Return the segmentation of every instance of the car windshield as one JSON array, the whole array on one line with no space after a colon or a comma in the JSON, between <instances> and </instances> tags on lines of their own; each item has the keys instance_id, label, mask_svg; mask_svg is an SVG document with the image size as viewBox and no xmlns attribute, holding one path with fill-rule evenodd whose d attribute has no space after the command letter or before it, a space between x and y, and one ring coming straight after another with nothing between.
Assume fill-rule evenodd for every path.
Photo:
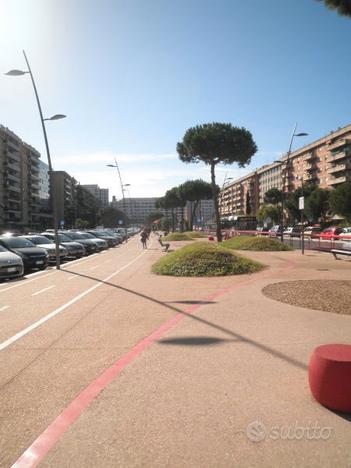
<instances>
[{"instance_id":1,"label":"car windshield","mask_svg":"<svg viewBox=\"0 0 351 468\"><path fill-rule=\"evenodd\" d=\"M68 233L62 234L69 239L66 240L70 241L68 240L84 239L85 237L81 234L79 234L74 232L70 232Z\"/></svg>"},{"instance_id":2,"label":"car windshield","mask_svg":"<svg viewBox=\"0 0 351 468\"><path fill-rule=\"evenodd\" d=\"M34 243L32 244L38 245L49 244L53 243L52 240L50 240L47 238L43 236L37 236L29 238L30 241Z\"/></svg>"},{"instance_id":3,"label":"car windshield","mask_svg":"<svg viewBox=\"0 0 351 468\"><path fill-rule=\"evenodd\" d=\"M106 233L99 231L94 231L93 234L95 234L100 237L109 237Z\"/></svg>"},{"instance_id":4,"label":"car windshield","mask_svg":"<svg viewBox=\"0 0 351 468\"><path fill-rule=\"evenodd\" d=\"M88 233L80 233L82 234L78 234L80 235L82 239L96 239L96 237Z\"/></svg>"},{"instance_id":5,"label":"car windshield","mask_svg":"<svg viewBox=\"0 0 351 468\"><path fill-rule=\"evenodd\" d=\"M35 247L35 244L34 244L30 241L26 239L17 237L8 237L10 238L2 239L2 240L5 245L6 246L10 248L18 248Z\"/></svg>"},{"instance_id":6,"label":"car windshield","mask_svg":"<svg viewBox=\"0 0 351 468\"><path fill-rule=\"evenodd\" d=\"M60 242L70 242L71 239L65 235L63 234L59 234L58 237Z\"/></svg>"},{"instance_id":7,"label":"car windshield","mask_svg":"<svg viewBox=\"0 0 351 468\"><path fill-rule=\"evenodd\" d=\"M0 245L0 252L8 252L8 250L4 247Z\"/></svg>"}]
</instances>

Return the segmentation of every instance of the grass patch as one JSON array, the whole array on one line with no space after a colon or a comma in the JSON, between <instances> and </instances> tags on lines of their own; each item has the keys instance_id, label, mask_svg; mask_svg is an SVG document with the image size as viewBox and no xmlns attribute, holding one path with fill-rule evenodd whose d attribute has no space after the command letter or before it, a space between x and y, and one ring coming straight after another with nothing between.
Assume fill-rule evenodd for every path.
<instances>
[{"instance_id":1,"label":"grass patch","mask_svg":"<svg viewBox=\"0 0 351 468\"><path fill-rule=\"evenodd\" d=\"M157 274L175 276L201 277L206 276L219 276L243 274L257 272L264 268L263 264L251 260L240 256L230 250L218 245L205 242L199 242L184 247L163 257L153 265L152 271Z\"/></svg>"},{"instance_id":2,"label":"grass patch","mask_svg":"<svg viewBox=\"0 0 351 468\"><path fill-rule=\"evenodd\" d=\"M173 232L175 233L171 233L164 237L162 237L162 240L169 241L191 241L192 239L187 233Z\"/></svg>"},{"instance_id":3,"label":"grass patch","mask_svg":"<svg viewBox=\"0 0 351 468\"><path fill-rule=\"evenodd\" d=\"M266 251L288 251L293 250L291 247L275 239L264 237L241 236L237 236L222 242L223 247L236 250Z\"/></svg>"}]
</instances>

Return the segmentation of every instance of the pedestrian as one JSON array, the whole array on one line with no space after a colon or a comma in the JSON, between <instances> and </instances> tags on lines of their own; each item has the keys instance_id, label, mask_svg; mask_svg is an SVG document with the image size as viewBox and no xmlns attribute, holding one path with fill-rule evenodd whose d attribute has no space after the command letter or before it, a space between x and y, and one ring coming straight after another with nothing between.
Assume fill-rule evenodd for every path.
<instances>
[{"instance_id":1,"label":"pedestrian","mask_svg":"<svg viewBox=\"0 0 351 468\"><path fill-rule=\"evenodd\" d=\"M142 231L140 236L141 244L142 242L143 249L147 249L147 235L146 231Z\"/></svg>"}]
</instances>

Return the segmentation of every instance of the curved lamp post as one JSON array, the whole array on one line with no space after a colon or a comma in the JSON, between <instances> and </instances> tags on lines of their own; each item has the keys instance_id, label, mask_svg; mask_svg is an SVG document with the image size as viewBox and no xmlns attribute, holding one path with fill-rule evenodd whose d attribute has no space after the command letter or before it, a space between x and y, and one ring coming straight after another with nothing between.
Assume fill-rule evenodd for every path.
<instances>
[{"instance_id":1,"label":"curved lamp post","mask_svg":"<svg viewBox=\"0 0 351 468\"><path fill-rule=\"evenodd\" d=\"M38 93L37 89L31 69L25 52L23 49L23 53L28 69L27 71L18 70L18 69L11 70L4 74L10 76L21 76L29 73L31 79L37 103L43 132L49 168L50 179L51 185L51 195L53 210L54 235L55 239L55 246L56 268L60 270L59 238L58 240L58 222L57 203L57 199L55 190L54 177L48 141L45 124L45 121L51 121L63 119L67 116L63 114L56 114L48 118L44 118L43 115Z\"/></svg>"},{"instance_id":2,"label":"curved lamp post","mask_svg":"<svg viewBox=\"0 0 351 468\"><path fill-rule=\"evenodd\" d=\"M291 136L291 137L288 151L286 161L274 161L274 162L282 165L285 164L287 170L287 174L282 177L283 182L282 191L282 204L281 225L282 229L281 234L281 242L283 242L284 238L283 239L284 225L284 218L285 196L285 182L287 177L288 179L288 192L289 190L289 180L290 158L290 154L291 156L293 142L295 137L299 137L306 136L309 134L305 132L302 132L296 133L297 124L296 122Z\"/></svg>"},{"instance_id":3,"label":"curved lamp post","mask_svg":"<svg viewBox=\"0 0 351 468\"><path fill-rule=\"evenodd\" d=\"M131 184L123 184L119 167L117 161L116 157L114 158L115 164L107 164L107 167L113 167L117 169L118 176L119 178L122 195L123 203L123 209L125 217L126 240L126 244L128 240L127 229L127 217L126 213L125 196L125 191L124 186L128 186Z\"/></svg>"}]
</instances>

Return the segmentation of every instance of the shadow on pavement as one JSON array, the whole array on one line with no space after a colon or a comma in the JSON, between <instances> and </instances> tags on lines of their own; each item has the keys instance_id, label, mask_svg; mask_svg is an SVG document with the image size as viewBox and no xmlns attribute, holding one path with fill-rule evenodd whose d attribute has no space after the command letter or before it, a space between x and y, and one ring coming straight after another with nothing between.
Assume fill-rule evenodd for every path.
<instances>
[{"instance_id":1,"label":"shadow on pavement","mask_svg":"<svg viewBox=\"0 0 351 468\"><path fill-rule=\"evenodd\" d=\"M190 337L186 337L168 338L162 339L157 341L158 344L169 345L179 345L194 346L198 346L218 344L229 342L236 342L240 340L231 340L223 339L215 337L207 336L192 336Z\"/></svg>"},{"instance_id":2,"label":"shadow on pavement","mask_svg":"<svg viewBox=\"0 0 351 468\"><path fill-rule=\"evenodd\" d=\"M216 303L215 301L197 300L184 300L180 301L169 301L164 303L167 304L174 304L172 303L179 304L186 304L190 305L199 304L203 305L208 304L212 304Z\"/></svg>"},{"instance_id":3,"label":"shadow on pavement","mask_svg":"<svg viewBox=\"0 0 351 468\"><path fill-rule=\"evenodd\" d=\"M96 281L120 290L137 296L154 303L162 306L177 313L181 314L193 320L206 325L216 330L220 331L236 340L247 343L260 350L285 361L291 365L303 370L307 370L307 365L271 347L240 334L232 330L226 328L188 312L182 310L176 307L141 293L122 286L118 285L87 275L67 270L61 270L61 271Z\"/></svg>"},{"instance_id":4,"label":"shadow on pavement","mask_svg":"<svg viewBox=\"0 0 351 468\"><path fill-rule=\"evenodd\" d=\"M331 411L338 416L350 422L351 422L351 413L344 413L337 411L329 410Z\"/></svg>"}]
</instances>

